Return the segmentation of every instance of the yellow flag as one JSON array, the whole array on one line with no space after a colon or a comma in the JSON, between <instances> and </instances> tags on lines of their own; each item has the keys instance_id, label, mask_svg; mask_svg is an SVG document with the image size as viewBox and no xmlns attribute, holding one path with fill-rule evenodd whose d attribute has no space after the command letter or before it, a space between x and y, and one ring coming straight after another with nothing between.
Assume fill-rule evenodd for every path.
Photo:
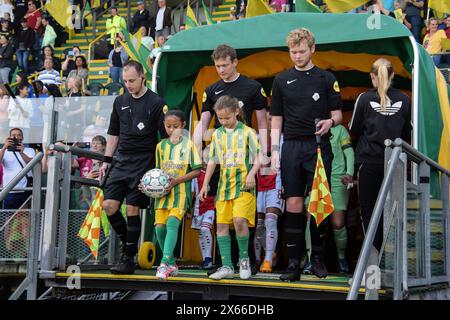
<instances>
[{"instance_id":1,"label":"yellow flag","mask_svg":"<svg viewBox=\"0 0 450 320\"><path fill-rule=\"evenodd\" d=\"M273 11L265 0L248 0L248 2L246 12L246 18L258 16L260 15L269 14L273 13Z\"/></svg>"},{"instance_id":2,"label":"yellow flag","mask_svg":"<svg viewBox=\"0 0 450 320\"><path fill-rule=\"evenodd\" d=\"M429 0L428 6L433 9L439 12L444 13L450 13L450 1L448 0Z\"/></svg>"},{"instance_id":3,"label":"yellow flag","mask_svg":"<svg viewBox=\"0 0 450 320\"><path fill-rule=\"evenodd\" d=\"M330 11L334 13L340 13L347 12L356 8L368 2L366 1L368 0L325 0L325 2L329 10Z\"/></svg>"},{"instance_id":4,"label":"yellow flag","mask_svg":"<svg viewBox=\"0 0 450 320\"><path fill-rule=\"evenodd\" d=\"M84 240L86 244L90 249L96 260L98 256L99 242L100 238L101 218L102 207L103 197L103 192L100 190L98 190L93 202L83 223L78 234L79 237Z\"/></svg>"},{"instance_id":5,"label":"yellow flag","mask_svg":"<svg viewBox=\"0 0 450 320\"><path fill-rule=\"evenodd\" d=\"M187 6L186 16L185 25L186 29L190 29L198 26L199 25L194 12L190 5L190 1L188 1Z\"/></svg>"},{"instance_id":6,"label":"yellow flag","mask_svg":"<svg viewBox=\"0 0 450 320\"><path fill-rule=\"evenodd\" d=\"M64 27L71 26L72 26L72 7L69 2L68 0L50 0L52 1L47 1L45 8L60 25Z\"/></svg>"},{"instance_id":7,"label":"yellow flag","mask_svg":"<svg viewBox=\"0 0 450 320\"><path fill-rule=\"evenodd\" d=\"M329 215L334 212L334 207L329 184L323 162L320 149L318 146L317 151L317 159L313 182L311 190L309 203L308 208L308 212L315 218L317 226Z\"/></svg>"}]
</instances>

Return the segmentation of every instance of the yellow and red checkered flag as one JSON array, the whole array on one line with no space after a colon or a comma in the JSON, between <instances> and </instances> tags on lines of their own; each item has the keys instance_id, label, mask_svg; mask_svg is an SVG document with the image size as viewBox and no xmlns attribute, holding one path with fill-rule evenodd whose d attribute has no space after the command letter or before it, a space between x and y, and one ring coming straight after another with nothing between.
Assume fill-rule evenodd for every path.
<instances>
[{"instance_id":1,"label":"yellow and red checkered flag","mask_svg":"<svg viewBox=\"0 0 450 320\"><path fill-rule=\"evenodd\" d=\"M310 197L308 208L308 212L315 218L317 226L330 215L334 211L334 207L331 195L330 188L327 178L326 172L324 167L320 146L317 149L317 159L315 171Z\"/></svg>"},{"instance_id":2,"label":"yellow and red checkered flag","mask_svg":"<svg viewBox=\"0 0 450 320\"><path fill-rule=\"evenodd\" d=\"M91 206L83 223L79 231L78 235L89 247L95 259L97 259L99 246L101 223L102 207L103 197L103 193L100 189L96 194Z\"/></svg>"}]
</instances>

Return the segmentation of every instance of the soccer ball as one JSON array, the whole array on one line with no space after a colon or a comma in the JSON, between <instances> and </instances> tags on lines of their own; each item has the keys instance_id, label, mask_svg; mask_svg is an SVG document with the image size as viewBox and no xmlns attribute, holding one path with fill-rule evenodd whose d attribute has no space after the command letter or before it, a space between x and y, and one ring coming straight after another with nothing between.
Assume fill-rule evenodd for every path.
<instances>
[{"instance_id":1,"label":"soccer ball","mask_svg":"<svg viewBox=\"0 0 450 320\"><path fill-rule=\"evenodd\" d=\"M163 197L166 193L169 186L169 177L163 170L159 169L151 169L145 173L141 180L142 188L142 192L148 196L152 198L159 198Z\"/></svg>"}]
</instances>

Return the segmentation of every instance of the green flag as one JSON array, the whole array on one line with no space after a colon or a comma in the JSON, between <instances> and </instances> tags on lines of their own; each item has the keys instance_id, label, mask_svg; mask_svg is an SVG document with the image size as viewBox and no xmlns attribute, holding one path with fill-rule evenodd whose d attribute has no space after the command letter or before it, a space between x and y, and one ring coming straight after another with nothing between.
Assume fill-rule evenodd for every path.
<instances>
[{"instance_id":1,"label":"green flag","mask_svg":"<svg viewBox=\"0 0 450 320\"><path fill-rule=\"evenodd\" d=\"M139 62L143 65L145 72L147 80L151 80L152 75L152 71L146 59L150 56L151 52L145 45L142 45L141 38L141 34L138 36L134 36L125 29L122 30L125 38L124 42L120 41L122 45L127 52L131 59Z\"/></svg>"},{"instance_id":2,"label":"green flag","mask_svg":"<svg viewBox=\"0 0 450 320\"><path fill-rule=\"evenodd\" d=\"M198 25L198 23L194 13L191 7L190 6L190 2L188 1L186 14L185 25L186 29L188 29L199 26Z\"/></svg>"},{"instance_id":3,"label":"green flag","mask_svg":"<svg viewBox=\"0 0 450 320\"><path fill-rule=\"evenodd\" d=\"M322 13L322 10L315 4L310 1L312 0L297 0L296 5L296 10L297 12L314 13Z\"/></svg>"},{"instance_id":4,"label":"green flag","mask_svg":"<svg viewBox=\"0 0 450 320\"><path fill-rule=\"evenodd\" d=\"M211 25L215 23L214 22L212 18L211 14L205 5L203 0L202 1L202 3L204 14L206 18L207 25Z\"/></svg>"}]
</instances>

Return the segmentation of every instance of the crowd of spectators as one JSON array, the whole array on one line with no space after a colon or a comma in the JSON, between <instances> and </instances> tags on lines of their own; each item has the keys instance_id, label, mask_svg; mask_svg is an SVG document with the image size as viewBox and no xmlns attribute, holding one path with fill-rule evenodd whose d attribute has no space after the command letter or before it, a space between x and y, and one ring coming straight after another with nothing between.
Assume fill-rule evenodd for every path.
<instances>
[{"instance_id":1,"label":"crowd of spectators","mask_svg":"<svg viewBox=\"0 0 450 320\"><path fill-rule=\"evenodd\" d=\"M389 16L397 20L409 29L418 43L422 44L425 48L433 57L435 64L445 63L450 64L450 57L444 53L441 43L442 39L450 39L450 13L438 13L433 10L428 11L428 0L371 0L365 4L349 12L349 13L382 14ZM269 5L274 12L295 12L295 1L291 0L270 0ZM247 0L236 0L236 6L231 9L230 18L232 20L244 19L246 15ZM315 4L325 13L331 12L323 0L310 0Z\"/></svg>"}]
</instances>

